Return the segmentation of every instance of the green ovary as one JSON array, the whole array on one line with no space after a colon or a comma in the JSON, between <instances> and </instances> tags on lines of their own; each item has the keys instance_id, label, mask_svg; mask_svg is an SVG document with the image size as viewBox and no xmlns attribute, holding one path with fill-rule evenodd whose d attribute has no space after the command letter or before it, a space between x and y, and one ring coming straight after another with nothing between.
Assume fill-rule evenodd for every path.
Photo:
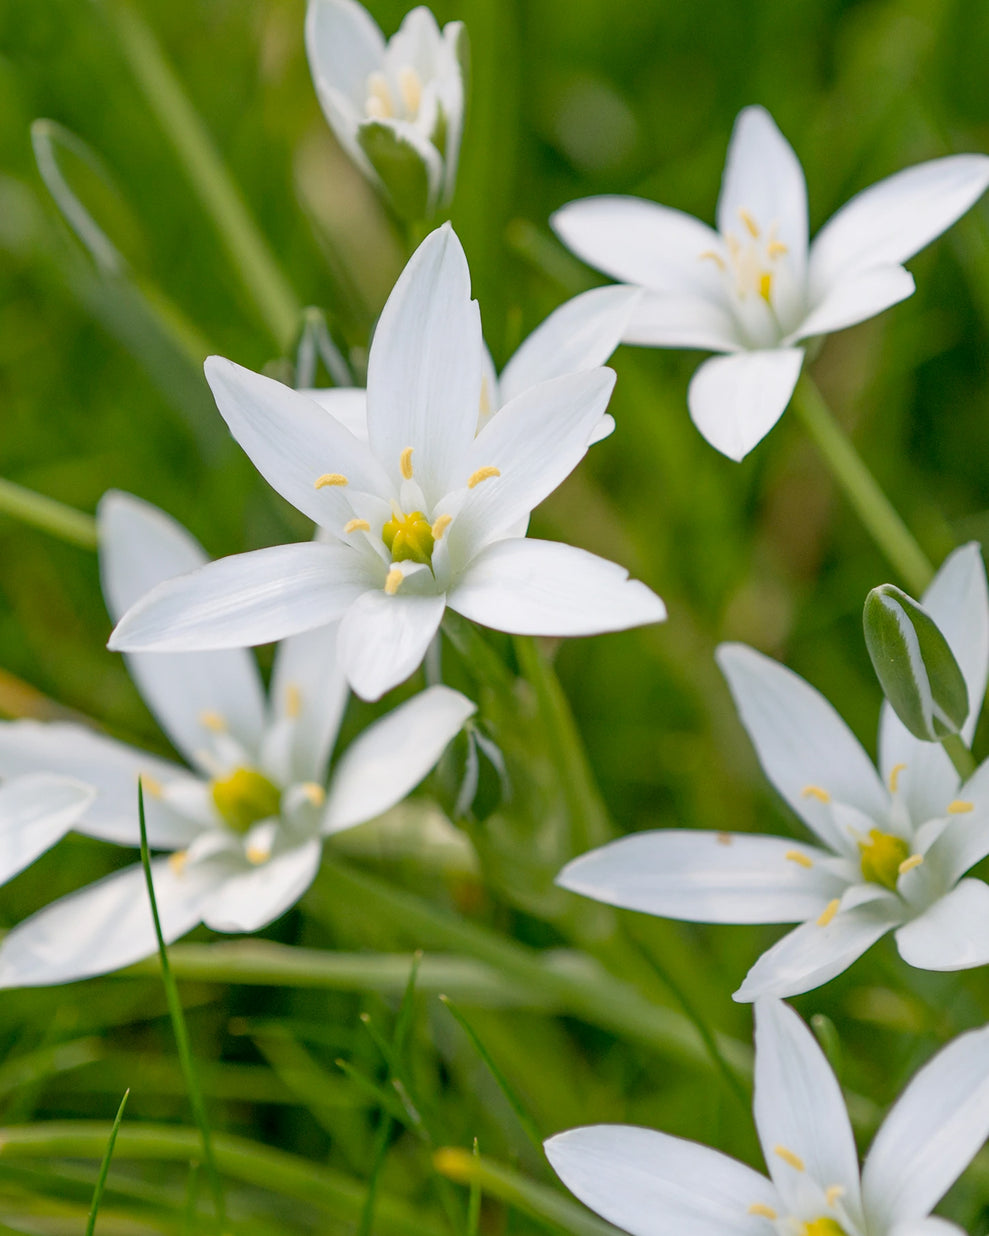
<instances>
[{"instance_id":1,"label":"green ovary","mask_svg":"<svg viewBox=\"0 0 989 1236\"><path fill-rule=\"evenodd\" d=\"M263 774L253 769L240 767L236 769L227 777L215 780L210 784L213 801L226 824L237 833L247 833L252 826L260 821L279 814L281 797L279 789Z\"/></svg>"},{"instance_id":2,"label":"green ovary","mask_svg":"<svg viewBox=\"0 0 989 1236\"><path fill-rule=\"evenodd\" d=\"M910 852L907 843L898 836L873 829L869 833L869 841L859 841L862 873L866 880L878 883L891 890L895 890L901 865L908 857ZM836 1236L835 1233L822 1231L818 1233L811 1233L811 1236Z\"/></svg>"},{"instance_id":3,"label":"green ovary","mask_svg":"<svg viewBox=\"0 0 989 1236\"><path fill-rule=\"evenodd\" d=\"M406 515L396 511L392 519L384 524L382 530L382 540L391 553L393 562L411 561L431 566L432 555L435 542L430 523L422 511L414 511Z\"/></svg>"}]
</instances>

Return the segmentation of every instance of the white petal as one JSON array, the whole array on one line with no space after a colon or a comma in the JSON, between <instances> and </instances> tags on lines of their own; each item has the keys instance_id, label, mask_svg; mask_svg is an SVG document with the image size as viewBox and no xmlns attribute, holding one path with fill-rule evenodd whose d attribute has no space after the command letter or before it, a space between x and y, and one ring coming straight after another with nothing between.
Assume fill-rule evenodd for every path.
<instances>
[{"instance_id":1,"label":"white petal","mask_svg":"<svg viewBox=\"0 0 989 1236\"><path fill-rule=\"evenodd\" d=\"M322 825L323 833L335 833L376 817L403 799L437 763L447 745L476 710L474 703L459 693L444 686L433 686L403 704L370 726L349 745L334 769Z\"/></svg>"},{"instance_id":2,"label":"white petal","mask_svg":"<svg viewBox=\"0 0 989 1236\"><path fill-rule=\"evenodd\" d=\"M838 211L818 233L811 248L809 272L811 296L815 300L839 281L869 267L902 263L931 242L972 206L989 184L989 157L978 155L958 155L927 162L898 173L862 191Z\"/></svg>"},{"instance_id":3,"label":"white petal","mask_svg":"<svg viewBox=\"0 0 989 1236\"><path fill-rule=\"evenodd\" d=\"M564 243L588 264L621 281L659 292L690 292L718 301L722 296L721 276L716 264L704 258L705 253L721 251L721 238L711 228L685 213L636 197L600 196L569 203L551 215L550 224Z\"/></svg>"},{"instance_id":4,"label":"white petal","mask_svg":"<svg viewBox=\"0 0 989 1236\"><path fill-rule=\"evenodd\" d=\"M49 774L28 774L11 779L0 786L0 885L7 881L55 844L76 822L95 797L95 790L79 781Z\"/></svg>"},{"instance_id":5,"label":"white petal","mask_svg":"<svg viewBox=\"0 0 989 1236\"><path fill-rule=\"evenodd\" d=\"M310 399L328 412L356 438L366 443L368 439L367 426L367 409L366 390L361 387L336 387L334 388L317 388L300 390L299 393Z\"/></svg>"},{"instance_id":6,"label":"white petal","mask_svg":"<svg viewBox=\"0 0 989 1236\"><path fill-rule=\"evenodd\" d=\"M145 700L174 744L192 763L203 744L202 714L213 713L223 717L232 736L249 750L256 750L264 720L264 694L256 663L252 654L241 649L205 654L179 654L167 656L128 654L128 667ZM209 559L200 546L180 524L150 504L123 492L111 491L103 496L97 511L102 587L109 611L114 621L159 583L203 565Z\"/></svg>"},{"instance_id":7,"label":"white petal","mask_svg":"<svg viewBox=\"0 0 989 1236\"><path fill-rule=\"evenodd\" d=\"M742 644L722 644L715 654L766 775L795 812L830 847L840 853L849 851L849 839L836 827L829 805L804 792L809 786L823 791L838 803L846 804L874 819L885 815L889 805L887 793L863 748L826 699L796 674L769 658Z\"/></svg>"},{"instance_id":8,"label":"white petal","mask_svg":"<svg viewBox=\"0 0 989 1236\"><path fill-rule=\"evenodd\" d=\"M763 438L779 419L788 404L800 373L803 357L802 349L782 347L768 350L740 352L707 360L698 368L688 387L688 407L694 424L709 443L731 459L739 461Z\"/></svg>"},{"instance_id":9,"label":"white petal","mask_svg":"<svg viewBox=\"0 0 989 1236\"><path fill-rule=\"evenodd\" d=\"M526 538L500 541L488 546L476 557L446 599L451 608L482 625L515 634L570 636L616 631L663 620L667 614L661 599L642 583L631 579L622 567L568 545Z\"/></svg>"},{"instance_id":10,"label":"white petal","mask_svg":"<svg viewBox=\"0 0 989 1236\"><path fill-rule=\"evenodd\" d=\"M123 869L51 904L9 931L0 947L0 987L22 987L58 984L114 971L154 954L157 946L143 868L140 864ZM203 900L210 890L211 878L206 871L189 864L181 872L167 858L152 862L152 873L163 936L167 944L183 935L200 921Z\"/></svg>"},{"instance_id":11,"label":"white petal","mask_svg":"<svg viewBox=\"0 0 989 1236\"><path fill-rule=\"evenodd\" d=\"M844 1191L841 1204L857 1217L861 1212L858 1156L848 1115L838 1082L814 1036L797 1014L776 999L767 998L756 1001L754 1114L762 1149L773 1180L792 1211L799 1209L800 1173L777 1152L777 1146L796 1155L803 1163L807 1176L823 1190L838 1184Z\"/></svg>"},{"instance_id":12,"label":"white petal","mask_svg":"<svg viewBox=\"0 0 989 1236\"><path fill-rule=\"evenodd\" d=\"M821 913L831 898L841 895L843 884L819 868L802 865L787 855L797 855L811 863L829 858L827 852L780 838L687 830L667 830L638 833L620 839L572 860L558 875L556 883L570 890L616 906L687 921L727 923L755 923L798 922Z\"/></svg>"},{"instance_id":13,"label":"white petal","mask_svg":"<svg viewBox=\"0 0 989 1236\"><path fill-rule=\"evenodd\" d=\"M892 903L897 900L891 894L889 899L839 913L825 927L812 920L796 928L760 957L748 973L742 985L733 997L736 1001L747 1002L762 996L788 997L819 987L846 969L878 939L901 921L902 913Z\"/></svg>"},{"instance_id":14,"label":"white petal","mask_svg":"<svg viewBox=\"0 0 989 1236\"><path fill-rule=\"evenodd\" d=\"M352 688L362 699L375 700L408 677L420 664L441 620L445 607L444 596L389 595L380 590L367 592L352 605L341 622L338 643L338 658Z\"/></svg>"},{"instance_id":15,"label":"white petal","mask_svg":"<svg viewBox=\"0 0 989 1236\"><path fill-rule=\"evenodd\" d=\"M374 334L368 362L368 430L372 450L397 481L402 451L413 447L412 468L430 506L450 490L463 484L467 476L459 476L465 454L473 440L480 401L482 369L481 325L477 304L470 297L470 275L461 243L448 224L431 233L413 255L388 298Z\"/></svg>"},{"instance_id":16,"label":"white petal","mask_svg":"<svg viewBox=\"0 0 989 1236\"><path fill-rule=\"evenodd\" d=\"M733 353L744 349L737 323L727 307L713 300L689 293L677 292L657 293L646 291L637 306L625 331L623 341L633 345L690 348Z\"/></svg>"},{"instance_id":17,"label":"white petal","mask_svg":"<svg viewBox=\"0 0 989 1236\"><path fill-rule=\"evenodd\" d=\"M921 1220L899 1224L889 1229L888 1236L966 1236L964 1229L953 1223L938 1216L930 1216Z\"/></svg>"},{"instance_id":18,"label":"white petal","mask_svg":"<svg viewBox=\"0 0 989 1236\"><path fill-rule=\"evenodd\" d=\"M902 267L895 265L882 265L868 268L844 279L831 286L817 305L810 311L790 338L795 341L828 334L867 320L912 295L915 289L913 276Z\"/></svg>"},{"instance_id":19,"label":"white petal","mask_svg":"<svg viewBox=\"0 0 989 1236\"><path fill-rule=\"evenodd\" d=\"M626 287L603 287L584 292L553 311L526 339L507 364L500 378L500 402L507 403L528 388L549 379L598 367L605 364L619 343L642 294L638 289Z\"/></svg>"},{"instance_id":20,"label":"white petal","mask_svg":"<svg viewBox=\"0 0 989 1236\"><path fill-rule=\"evenodd\" d=\"M25 721L0 724L0 776L7 778L47 772L66 776L92 786L98 794L74 824L77 832L126 845L139 845L138 809L138 780L142 775L164 785L194 780L184 768L74 724ZM146 822L151 848L172 848L190 843L199 833L203 825L194 818L186 818L169 809L165 803L146 793Z\"/></svg>"},{"instance_id":21,"label":"white petal","mask_svg":"<svg viewBox=\"0 0 989 1236\"><path fill-rule=\"evenodd\" d=\"M890 1112L873 1141L863 1169L863 1194L868 1222L878 1231L923 1219L962 1172L989 1134L989 1027L959 1035L916 1074Z\"/></svg>"},{"instance_id":22,"label":"white petal","mask_svg":"<svg viewBox=\"0 0 989 1236\"><path fill-rule=\"evenodd\" d=\"M311 884L319 865L322 846L317 838L277 854L269 860L256 866L245 865L226 871L203 904L203 922L213 930L230 933L257 931L279 917L297 901Z\"/></svg>"},{"instance_id":23,"label":"white petal","mask_svg":"<svg viewBox=\"0 0 989 1236\"><path fill-rule=\"evenodd\" d=\"M778 1194L769 1181L750 1168L712 1149L658 1132L630 1126L602 1125L575 1129L550 1138L544 1145L547 1158L562 1181L585 1205L632 1236L667 1236L676 1232L688 1236L766 1236L766 1219L749 1211L753 1205L781 1210Z\"/></svg>"},{"instance_id":24,"label":"white petal","mask_svg":"<svg viewBox=\"0 0 989 1236\"><path fill-rule=\"evenodd\" d=\"M356 121L363 114L368 94L367 80L370 73L382 66L386 44L382 34L363 6L354 0L309 0L305 25L305 40L310 69L323 110L338 139L361 166L366 166L366 161L355 140Z\"/></svg>"},{"instance_id":25,"label":"white petal","mask_svg":"<svg viewBox=\"0 0 989 1236\"><path fill-rule=\"evenodd\" d=\"M737 233L743 228L740 212L747 212L765 232L777 225L777 238L788 246L789 258L800 273L805 268L807 248L807 205L805 180L799 160L767 111L761 107L745 107L736 119L729 146L717 211L718 228L722 234Z\"/></svg>"},{"instance_id":26,"label":"white petal","mask_svg":"<svg viewBox=\"0 0 989 1236\"><path fill-rule=\"evenodd\" d=\"M315 487L319 477L332 472L346 476L350 489L388 495L391 489L387 476L366 446L323 409L299 392L223 358L212 355L205 363L205 373L218 407L235 438L270 485L311 520L336 532L353 516L342 485Z\"/></svg>"},{"instance_id":27,"label":"white petal","mask_svg":"<svg viewBox=\"0 0 989 1236\"><path fill-rule=\"evenodd\" d=\"M127 613L112 633L108 646L116 650L153 650L162 652L228 648L267 643L334 621L369 586L363 560L355 550L313 542L275 546L225 558L158 586Z\"/></svg>"},{"instance_id":28,"label":"white petal","mask_svg":"<svg viewBox=\"0 0 989 1236\"><path fill-rule=\"evenodd\" d=\"M900 928L896 934L897 947L904 960L921 969L951 971L971 968L989 963L989 886L979 879L965 879L918 917Z\"/></svg>"},{"instance_id":29,"label":"white petal","mask_svg":"<svg viewBox=\"0 0 989 1236\"><path fill-rule=\"evenodd\" d=\"M275 724L288 722L291 727L291 750L288 765L283 775L283 781L324 781L327 762L337 735L349 694L346 678L337 655L338 625L331 624L283 640L278 646L272 673L271 700Z\"/></svg>"}]
</instances>

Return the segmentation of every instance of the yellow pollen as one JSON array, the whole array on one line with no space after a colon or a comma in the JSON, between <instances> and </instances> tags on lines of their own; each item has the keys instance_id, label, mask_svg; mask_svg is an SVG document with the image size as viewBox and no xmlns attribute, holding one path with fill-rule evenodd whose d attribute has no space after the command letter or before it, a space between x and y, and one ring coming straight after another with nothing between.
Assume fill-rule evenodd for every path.
<instances>
[{"instance_id":1,"label":"yellow pollen","mask_svg":"<svg viewBox=\"0 0 989 1236\"><path fill-rule=\"evenodd\" d=\"M816 921L818 926L823 927L828 926L835 917L838 912L840 905L840 899L833 899L828 904ZM779 1153L779 1147L776 1152ZM802 1166L799 1170L802 1170Z\"/></svg>"},{"instance_id":2,"label":"yellow pollen","mask_svg":"<svg viewBox=\"0 0 989 1236\"><path fill-rule=\"evenodd\" d=\"M831 799L831 795L827 790L815 785L806 785L801 792L801 796L805 798L813 798L818 801L825 804L830 803Z\"/></svg>"},{"instance_id":3,"label":"yellow pollen","mask_svg":"<svg viewBox=\"0 0 989 1236\"><path fill-rule=\"evenodd\" d=\"M314 486L317 490L326 487L345 486L349 484L348 479L345 475L338 473L327 473L322 475L315 481Z\"/></svg>"},{"instance_id":4,"label":"yellow pollen","mask_svg":"<svg viewBox=\"0 0 989 1236\"><path fill-rule=\"evenodd\" d=\"M299 687L294 684L288 684L285 690L285 712L287 716L294 719L300 715L302 706L302 699Z\"/></svg>"},{"instance_id":5,"label":"yellow pollen","mask_svg":"<svg viewBox=\"0 0 989 1236\"><path fill-rule=\"evenodd\" d=\"M326 797L326 793L323 787L317 783L313 782L305 782L300 787L307 799L311 802L313 806L320 807L325 801Z\"/></svg>"},{"instance_id":6,"label":"yellow pollen","mask_svg":"<svg viewBox=\"0 0 989 1236\"><path fill-rule=\"evenodd\" d=\"M788 253L788 246L784 243L778 240L771 240L767 246L767 255L771 258L782 256Z\"/></svg>"},{"instance_id":7,"label":"yellow pollen","mask_svg":"<svg viewBox=\"0 0 989 1236\"><path fill-rule=\"evenodd\" d=\"M403 449L400 458L400 467L403 478L410 480L413 476L412 457L414 448L410 446Z\"/></svg>"},{"instance_id":8,"label":"yellow pollen","mask_svg":"<svg viewBox=\"0 0 989 1236\"><path fill-rule=\"evenodd\" d=\"M481 418L487 418L490 414L492 410L492 404L488 378L486 376L482 378L479 401L479 410Z\"/></svg>"},{"instance_id":9,"label":"yellow pollen","mask_svg":"<svg viewBox=\"0 0 989 1236\"><path fill-rule=\"evenodd\" d=\"M406 67L400 70L398 74L398 83L404 105L411 118L415 117L419 111L422 95L422 84L419 75L414 68Z\"/></svg>"},{"instance_id":10,"label":"yellow pollen","mask_svg":"<svg viewBox=\"0 0 989 1236\"><path fill-rule=\"evenodd\" d=\"M905 763L898 763L891 769L888 780L890 792L896 794L900 775L907 767Z\"/></svg>"},{"instance_id":11,"label":"yellow pollen","mask_svg":"<svg viewBox=\"0 0 989 1236\"><path fill-rule=\"evenodd\" d=\"M777 1212L772 1208L762 1203L752 1203L748 1208L748 1213L766 1218L772 1221L777 1219Z\"/></svg>"},{"instance_id":12,"label":"yellow pollen","mask_svg":"<svg viewBox=\"0 0 989 1236\"><path fill-rule=\"evenodd\" d=\"M921 865L924 861L923 855L918 854L913 854L899 864L898 873L901 875Z\"/></svg>"},{"instance_id":13,"label":"yellow pollen","mask_svg":"<svg viewBox=\"0 0 989 1236\"><path fill-rule=\"evenodd\" d=\"M802 1172L805 1170L805 1165L803 1160L792 1151L781 1145L777 1144L774 1148L774 1154L797 1171Z\"/></svg>"},{"instance_id":14,"label":"yellow pollen","mask_svg":"<svg viewBox=\"0 0 989 1236\"><path fill-rule=\"evenodd\" d=\"M813 860L808 856L799 851L791 849L785 853L785 858L795 863L804 868L811 868L813 865Z\"/></svg>"},{"instance_id":15,"label":"yellow pollen","mask_svg":"<svg viewBox=\"0 0 989 1236\"><path fill-rule=\"evenodd\" d=\"M768 272L763 272L759 278L759 294L767 303L771 300L772 282L772 275Z\"/></svg>"},{"instance_id":16,"label":"yellow pollen","mask_svg":"<svg viewBox=\"0 0 989 1236\"><path fill-rule=\"evenodd\" d=\"M392 117L394 113L394 107L386 75L379 71L375 71L370 74L367 80L368 95L365 106L368 116L374 119L383 119Z\"/></svg>"},{"instance_id":17,"label":"yellow pollen","mask_svg":"<svg viewBox=\"0 0 989 1236\"><path fill-rule=\"evenodd\" d=\"M217 712L209 710L205 710L199 714L199 722L205 728L216 733L221 733L226 731L227 725L225 720L222 715Z\"/></svg>"},{"instance_id":18,"label":"yellow pollen","mask_svg":"<svg viewBox=\"0 0 989 1236\"><path fill-rule=\"evenodd\" d=\"M160 781L153 777L146 774L139 774L139 780L144 793L153 798L159 799L163 797L163 787Z\"/></svg>"},{"instance_id":19,"label":"yellow pollen","mask_svg":"<svg viewBox=\"0 0 989 1236\"><path fill-rule=\"evenodd\" d=\"M703 261L708 260L713 261L722 272L726 269L726 265L722 257L716 252L712 250L706 250L699 255L699 260Z\"/></svg>"},{"instance_id":20,"label":"yellow pollen","mask_svg":"<svg viewBox=\"0 0 989 1236\"><path fill-rule=\"evenodd\" d=\"M393 567L388 572L384 586L384 591L389 595L395 595L399 589L404 579L404 574L399 568Z\"/></svg>"},{"instance_id":21,"label":"yellow pollen","mask_svg":"<svg viewBox=\"0 0 989 1236\"><path fill-rule=\"evenodd\" d=\"M947 807L948 814L963 814L968 813L974 810L974 803L962 800L953 800Z\"/></svg>"},{"instance_id":22,"label":"yellow pollen","mask_svg":"<svg viewBox=\"0 0 989 1236\"><path fill-rule=\"evenodd\" d=\"M432 526L431 531L434 541L439 541L447 528L452 522L453 518L450 514L444 513L437 517Z\"/></svg>"},{"instance_id":23,"label":"yellow pollen","mask_svg":"<svg viewBox=\"0 0 989 1236\"><path fill-rule=\"evenodd\" d=\"M252 844L247 847L245 852L248 860L252 865L260 865L267 861L270 855L270 849L266 847L256 844Z\"/></svg>"},{"instance_id":24,"label":"yellow pollen","mask_svg":"<svg viewBox=\"0 0 989 1236\"><path fill-rule=\"evenodd\" d=\"M169 857L168 863L171 870L177 875L181 875L186 866L188 858L187 851L181 850L173 852Z\"/></svg>"},{"instance_id":25,"label":"yellow pollen","mask_svg":"<svg viewBox=\"0 0 989 1236\"><path fill-rule=\"evenodd\" d=\"M870 829L867 841L859 841L858 845L861 857L861 867L863 876L866 880L878 883L891 890L895 890L898 876L903 870L902 864L909 859L910 852L907 843L901 837L875 829Z\"/></svg>"},{"instance_id":26,"label":"yellow pollen","mask_svg":"<svg viewBox=\"0 0 989 1236\"><path fill-rule=\"evenodd\" d=\"M846 1191L843 1186L836 1184L826 1188L825 1195L826 1202L829 1207L834 1207L837 1201L844 1196Z\"/></svg>"},{"instance_id":27,"label":"yellow pollen","mask_svg":"<svg viewBox=\"0 0 989 1236\"><path fill-rule=\"evenodd\" d=\"M472 489L485 480L501 476L500 470L496 467L492 466L485 466L478 469L468 478L467 485L469 489Z\"/></svg>"},{"instance_id":28,"label":"yellow pollen","mask_svg":"<svg viewBox=\"0 0 989 1236\"><path fill-rule=\"evenodd\" d=\"M752 238L756 239L760 236L760 231L757 223L751 212L744 208L740 208L738 212L739 217Z\"/></svg>"},{"instance_id":29,"label":"yellow pollen","mask_svg":"<svg viewBox=\"0 0 989 1236\"><path fill-rule=\"evenodd\" d=\"M354 518L347 522L343 530L346 535L357 531L370 531L370 525L367 520L359 518Z\"/></svg>"}]
</instances>

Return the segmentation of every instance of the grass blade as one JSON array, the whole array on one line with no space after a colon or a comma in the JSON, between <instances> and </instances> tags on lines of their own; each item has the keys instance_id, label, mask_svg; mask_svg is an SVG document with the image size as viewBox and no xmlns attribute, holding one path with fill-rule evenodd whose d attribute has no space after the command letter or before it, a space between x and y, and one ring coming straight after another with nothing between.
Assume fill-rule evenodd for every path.
<instances>
[{"instance_id":1,"label":"grass blade","mask_svg":"<svg viewBox=\"0 0 989 1236\"><path fill-rule=\"evenodd\" d=\"M85 1236L93 1235L114 1148L126 1105L130 1092L129 1087L123 1095L112 1127L94 1191L93 1198L86 1229Z\"/></svg>"}]
</instances>

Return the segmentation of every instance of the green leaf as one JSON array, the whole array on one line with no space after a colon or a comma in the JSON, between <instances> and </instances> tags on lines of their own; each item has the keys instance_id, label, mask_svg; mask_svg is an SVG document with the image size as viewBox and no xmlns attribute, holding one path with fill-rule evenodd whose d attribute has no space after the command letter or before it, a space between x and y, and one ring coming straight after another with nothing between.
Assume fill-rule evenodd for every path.
<instances>
[{"instance_id":1,"label":"green leaf","mask_svg":"<svg viewBox=\"0 0 989 1236\"><path fill-rule=\"evenodd\" d=\"M358 142L384 186L398 215L408 221L425 220L432 212L433 189L429 167L419 151L390 125L379 121L371 121L360 125L357 135Z\"/></svg>"}]
</instances>

